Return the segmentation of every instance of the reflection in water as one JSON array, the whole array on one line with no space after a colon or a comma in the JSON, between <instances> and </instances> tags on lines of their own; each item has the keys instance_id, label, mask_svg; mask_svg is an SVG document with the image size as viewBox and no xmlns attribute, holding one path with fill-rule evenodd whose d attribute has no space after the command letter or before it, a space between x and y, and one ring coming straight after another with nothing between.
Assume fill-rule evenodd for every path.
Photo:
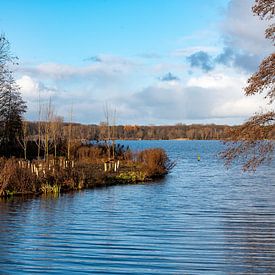
<instances>
[{"instance_id":1,"label":"reflection in water","mask_svg":"<svg viewBox=\"0 0 275 275\"><path fill-rule=\"evenodd\" d=\"M171 174L164 180L156 183L119 186L115 186L60 195L59 197L50 196L31 198L13 198L0 200L0 273L7 274L55 273L60 274L82 273L87 274L221 274L275 274L275 238L274 234L275 224L275 191L274 172L268 167L263 167L255 175L241 174L238 166L228 171L224 170L223 165L215 157L220 145L216 142L166 141L152 141L150 142L132 142L135 147L165 147L172 159L177 159L177 165ZM196 161L197 152L201 153L201 162Z\"/></svg>"}]
</instances>

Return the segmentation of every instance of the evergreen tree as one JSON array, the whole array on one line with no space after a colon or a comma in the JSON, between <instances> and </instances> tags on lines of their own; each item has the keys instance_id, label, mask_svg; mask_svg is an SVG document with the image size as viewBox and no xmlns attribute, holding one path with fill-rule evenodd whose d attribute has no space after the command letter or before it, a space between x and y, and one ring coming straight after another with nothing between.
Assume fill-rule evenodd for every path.
<instances>
[{"instance_id":1,"label":"evergreen tree","mask_svg":"<svg viewBox=\"0 0 275 275\"><path fill-rule=\"evenodd\" d=\"M16 58L11 55L10 50L10 45L8 41L3 34L0 37L0 154L7 156L18 155L19 149L17 140L20 136L22 132L22 116L26 110L26 106L23 100L19 91L19 88L16 84L11 67L11 66L15 65Z\"/></svg>"}]
</instances>

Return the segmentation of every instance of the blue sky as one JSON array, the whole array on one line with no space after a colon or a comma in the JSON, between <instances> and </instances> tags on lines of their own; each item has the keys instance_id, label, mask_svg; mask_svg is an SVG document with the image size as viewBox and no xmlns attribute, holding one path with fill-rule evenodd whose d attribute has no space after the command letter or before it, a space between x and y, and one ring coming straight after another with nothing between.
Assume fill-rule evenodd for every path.
<instances>
[{"instance_id":1,"label":"blue sky","mask_svg":"<svg viewBox=\"0 0 275 275\"><path fill-rule=\"evenodd\" d=\"M215 28L215 23L222 15L228 1L222 0L212 0L208 1L200 0L194 1L172 0L117 0L113 1L103 0L39 0L16 0L1 0L1 9L0 24L1 31L7 34L15 52L19 55L21 59L36 62L43 62L48 61L78 64L85 58L102 53L109 53L114 55L131 56L152 52L165 53L185 43L180 39L198 32L206 27L210 29Z\"/></svg>"},{"instance_id":2,"label":"blue sky","mask_svg":"<svg viewBox=\"0 0 275 275\"><path fill-rule=\"evenodd\" d=\"M119 123L130 124L218 123L240 123L258 108L259 102L265 104L258 98L244 98L242 89L248 76L255 70L262 57L269 53L272 49L264 37L265 24L251 15L252 1L248 0L125 0L35 0L0 0L1 11L0 18L0 32L5 33L11 44L12 50L20 58L20 64L16 70L16 79L21 88L22 94L29 107L26 117L35 120L37 116L37 100L39 94L45 104L50 97L54 103L57 113L66 119L71 105L74 104L74 120L85 123L97 123L104 119L103 107L106 102L117 111Z\"/></svg>"}]
</instances>

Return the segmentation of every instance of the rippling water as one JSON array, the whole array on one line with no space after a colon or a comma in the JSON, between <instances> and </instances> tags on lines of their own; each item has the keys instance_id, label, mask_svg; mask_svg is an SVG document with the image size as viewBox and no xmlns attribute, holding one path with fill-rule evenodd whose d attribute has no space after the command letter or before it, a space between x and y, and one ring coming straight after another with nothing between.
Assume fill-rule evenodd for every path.
<instances>
[{"instance_id":1,"label":"rippling water","mask_svg":"<svg viewBox=\"0 0 275 275\"><path fill-rule=\"evenodd\" d=\"M274 165L260 168L255 174L243 174L236 165L229 170L224 169L222 161L215 157L221 146L219 142L211 141L129 141L124 143L139 149L146 147L163 147L177 164L172 173L163 180L148 184L116 186L84 191L53 197L28 199L17 198L0 201L0 274L30 274L34 273L51 274L199 274L275 274L275 178ZM201 156L201 162L196 161L198 152Z\"/></svg>"}]
</instances>

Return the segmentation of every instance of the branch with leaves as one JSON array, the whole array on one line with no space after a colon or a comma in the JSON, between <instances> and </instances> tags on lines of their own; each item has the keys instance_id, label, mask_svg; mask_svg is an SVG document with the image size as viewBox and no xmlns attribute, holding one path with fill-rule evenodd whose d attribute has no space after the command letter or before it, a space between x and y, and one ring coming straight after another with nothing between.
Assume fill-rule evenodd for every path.
<instances>
[{"instance_id":1,"label":"branch with leaves","mask_svg":"<svg viewBox=\"0 0 275 275\"><path fill-rule=\"evenodd\" d=\"M228 135L230 138L230 140L225 142L226 150L220 153L220 156L224 159L227 166L231 165L234 160L241 157L244 163L243 166L243 171L251 170L255 171L258 166L264 163L270 163L273 157L274 151L275 142L271 139L272 135L275 131L275 112L269 112L255 115L250 118L247 122L240 126L235 128L230 128Z\"/></svg>"},{"instance_id":2,"label":"branch with leaves","mask_svg":"<svg viewBox=\"0 0 275 275\"><path fill-rule=\"evenodd\" d=\"M272 140L272 134L274 134L275 128L275 111L269 111L253 115L249 120L242 125L232 130L229 134L229 141L225 142L226 148L220 155L225 161L226 166L230 164L235 160L240 158L244 161L243 170L256 170L257 167L265 162L270 162L274 156L274 140ZM271 107L275 99L275 53L272 53L262 61L258 69L248 80L248 84L244 91L246 96L249 96L257 94L264 94L264 98L268 100L268 105ZM270 20L274 18L275 14L275 0L256 0L252 10L254 14L259 16L263 20ZM265 33L267 39L274 41L275 37L275 24L270 24Z\"/></svg>"}]
</instances>

